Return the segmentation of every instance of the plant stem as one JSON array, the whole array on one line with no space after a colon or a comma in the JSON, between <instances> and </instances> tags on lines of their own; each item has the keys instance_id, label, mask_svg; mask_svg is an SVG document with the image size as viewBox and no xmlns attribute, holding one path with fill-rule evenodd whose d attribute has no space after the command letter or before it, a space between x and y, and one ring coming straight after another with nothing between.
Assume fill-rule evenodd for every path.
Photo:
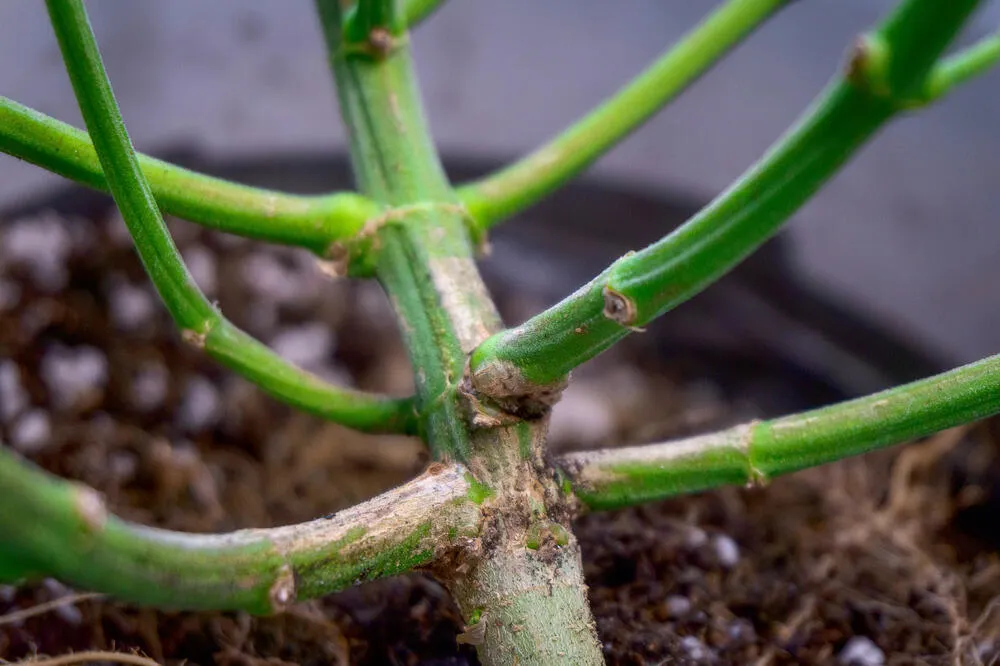
<instances>
[{"instance_id":1,"label":"plant stem","mask_svg":"<svg viewBox=\"0 0 1000 666\"><path fill-rule=\"evenodd\" d=\"M397 5L397 0L357 0L345 11L342 27L345 44L361 46L364 50L378 51L390 46L391 41L384 41L405 33L406 26L402 21L403 16Z\"/></svg>"},{"instance_id":2,"label":"plant stem","mask_svg":"<svg viewBox=\"0 0 1000 666\"><path fill-rule=\"evenodd\" d=\"M591 509L610 509L647 502L724 485L762 483L774 477L911 440L1000 412L1000 354L935 376L844 403L768 421L753 422L717 433L651 445L569 454L559 461L580 499Z\"/></svg>"},{"instance_id":3,"label":"plant stem","mask_svg":"<svg viewBox=\"0 0 1000 666\"><path fill-rule=\"evenodd\" d=\"M443 4L444 0L402 0L402 13L405 25L410 28L414 27L425 19Z\"/></svg>"},{"instance_id":4,"label":"plant stem","mask_svg":"<svg viewBox=\"0 0 1000 666\"><path fill-rule=\"evenodd\" d=\"M564 378L570 370L604 350L619 339L695 295L732 268L774 234L886 121L917 97L937 56L956 34L980 0L906 0L877 31L856 42L846 71L758 163L699 213L663 239L641 251L621 257L593 281L559 303L517 327L490 338L471 355L472 382L483 394L500 397L523 395Z\"/></svg>"},{"instance_id":5,"label":"plant stem","mask_svg":"<svg viewBox=\"0 0 1000 666\"><path fill-rule=\"evenodd\" d=\"M387 49L345 43L341 0L317 0L338 87L341 111L350 133L352 160L361 191L380 203L394 207L373 232L374 270L394 305L414 369L424 434L435 458L465 462L473 475L485 520L477 539L447 568L434 571L453 594L468 622L486 621L478 651L482 664L597 664L602 660L585 594L579 550L567 527L570 513L541 454L545 421L494 423L488 414L478 412L474 400L461 387L467 354L499 327L499 318L476 269L465 215L444 175L424 121L404 35Z\"/></svg>"},{"instance_id":6,"label":"plant stem","mask_svg":"<svg viewBox=\"0 0 1000 666\"><path fill-rule=\"evenodd\" d=\"M145 269L186 340L262 387L271 395L304 409L359 429L397 432L411 430L414 423L413 403L329 386L313 375L293 366L228 322L195 284L171 238L147 183L141 171L108 80L81 0L46 0L50 15L82 113L111 192L133 239Z\"/></svg>"},{"instance_id":7,"label":"plant stem","mask_svg":"<svg viewBox=\"0 0 1000 666\"><path fill-rule=\"evenodd\" d=\"M980 40L975 44L955 54L944 59L936 65L929 76L926 93L928 101L939 99L946 94L953 88L987 71L1000 60L1000 31Z\"/></svg>"},{"instance_id":8,"label":"plant stem","mask_svg":"<svg viewBox=\"0 0 1000 666\"><path fill-rule=\"evenodd\" d=\"M360 231L367 219L377 216L380 210L372 201L353 193L340 193L314 197L293 195L241 185L195 172L140 154L138 162L157 202L164 211L210 228L251 238L306 248L324 257L335 242L347 242ZM0 152L6 153L93 188L108 191L108 184L97 155L87 133L0 96Z\"/></svg>"},{"instance_id":9,"label":"plant stem","mask_svg":"<svg viewBox=\"0 0 1000 666\"><path fill-rule=\"evenodd\" d=\"M531 206L581 172L640 126L706 72L723 56L790 0L728 0L620 91L546 144L521 160L482 180L459 188L459 197L465 203L477 226L484 231L501 221Z\"/></svg>"},{"instance_id":10,"label":"plant stem","mask_svg":"<svg viewBox=\"0 0 1000 666\"><path fill-rule=\"evenodd\" d=\"M481 641L478 652L483 666L550 666L561 664L580 666L603 664L603 660L587 598L579 546L572 532L573 506L568 503L545 456L546 419L504 427L476 429L473 434L473 468L477 479L491 490L483 504L484 522L477 548L461 567L442 578L465 617L471 618L467 632Z\"/></svg>"},{"instance_id":11,"label":"plant stem","mask_svg":"<svg viewBox=\"0 0 1000 666\"><path fill-rule=\"evenodd\" d=\"M209 356L242 376L276 399L306 412L363 432L418 434L417 408L413 398L395 398L332 385L316 376L286 361L269 348L219 315L214 324L206 322L205 326L211 326L203 341L204 349ZM201 338L195 337L195 344L202 344Z\"/></svg>"},{"instance_id":12,"label":"plant stem","mask_svg":"<svg viewBox=\"0 0 1000 666\"><path fill-rule=\"evenodd\" d=\"M429 136L404 39L397 39L387 53L378 53L359 45L345 43L341 5L333 0L319 0L318 5L336 78L341 110L351 142L351 159L361 192L391 209L369 232L378 238L378 252L371 257L375 272L393 302L414 370L418 405L424 435L437 459L466 460L470 448L459 388L468 351L499 328L499 319L476 270L463 209L458 205Z\"/></svg>"},{"instance_id":13,"label":"plant stem","mask_svg":"<svg viewBox=\"0 0 1000 666\"><path fill-rule=\"evenodd\" d=\"M217 535L186 534L134 525L108 514L101 498L93 489L56 479L0 447L0 484L7 498L0 506L0 580L12 581L53 576L77 587L97 590L134 603L177 609L243 610L258 614L280 612L296 601L315 598L358 583L398 574L434 562L461 540L477 534L481 518L479 507L469 499L468 471L460 466L435 466L419 478L364 503L325 518L293 526L265 529L251 529Z\"/></svg>"}]
</instances>

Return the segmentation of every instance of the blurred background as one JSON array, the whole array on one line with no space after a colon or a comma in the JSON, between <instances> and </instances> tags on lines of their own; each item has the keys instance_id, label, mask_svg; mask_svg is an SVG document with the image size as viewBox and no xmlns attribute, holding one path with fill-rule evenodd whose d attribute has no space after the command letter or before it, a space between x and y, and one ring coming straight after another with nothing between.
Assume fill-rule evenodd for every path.
<instances>
[{"instance_id":1,"label":"blurred background","mask_svg":"<svg viewBox=\"0 0 1000 666\"><path fill-rule=\"evenodd\" d=\"M963 362L1000 351L1000 214L1000 70L964 86L941 103L892 125L792 221L786 233L793 265L808 279L944 358ZM342 152L345 142L313 6L309 0L171 0L90 0L88 6L124 116L138 148L158 155L182 145L214 159ZM509 159L539 144L623 84L715 5L707 0L451 0L413 35L422 85L435 136L447 157ZM704 202L737 176L790 124L836 69L851 38L894 3L889 0L805 0L793 4L683 96L588 172L591 178ZM74 125L83 126L41 1L5 0L0 5L0 93ZM0 154L0 211L37 198L62 179ZM1000 3L992 2L964 39L977 38L1000 25ZM619 229L630 213L626 208L607 218L608 228Z\"/></svg>"}]
</instances>

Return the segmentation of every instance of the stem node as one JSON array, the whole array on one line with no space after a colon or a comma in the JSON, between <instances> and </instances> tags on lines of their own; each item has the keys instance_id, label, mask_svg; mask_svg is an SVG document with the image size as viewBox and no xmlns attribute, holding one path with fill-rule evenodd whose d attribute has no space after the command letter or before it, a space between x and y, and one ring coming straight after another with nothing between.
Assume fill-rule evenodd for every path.
<instances>
[{"instance_id":1,"label":"stem node","mask_svg":"<svg viewBox=\"0 0 1000 666\"><path fill-rule=\"evenodd\" d=\"M855 39L848 52L845 77L848 81L863 90L879 97L892 97L892 92L887 79L888 65L890 55L888 47L884 40L880 36L866 32Z\"/></svg>"},{"instance_id":2,"label":"stem node","mask_svg":"<svg viewBox=\"0 0 1000 666\"><path fill-rule=\"evenodd\" d=\"M76 511L86 528L91 532L100 532L108 521L108 512L107 507L101 495L94 489L84 486L78 486L75 490L74 502Z\"/></svg>"},{"instance_id":3,"label":"stem node","mask_svg":"<svg viewBox=\"0 0 1000 666\"><path fill-rule=\"evenodd\" d=\"M538 384L530 381L514 363L501 359L494 359L471 371L462 392L474 406L476 413L500 419L497 423L489 425L499 425L509 419L535 419L546 415L559 400L568 382L567 376L545 384ZM499 409L499 413L494 414L493 404Z\"/></svg>"},{"instance_id":4,"label":"stem node","mask_svg":"<svg viewBox=\"0 0 1000 666\"><path fill-rule=\"evenodd\" d=\"M635 303L629 298L616 290L610 286L605 286L603 290L604 302L604 308L603 313L605 317L625 327L634 328L637 313Z\"/></svg>"},{"instance_id":5,"label":"stem node","mask_svg":"<svg viewBox=\"0 0 1000 666\"><path fill-rule=\"evenodd\" d=\"M202 350L206 347L208 337L211 332L211 328L206 321L206 325L202 327L202 330L188 329L182 329L181 334L182 340L187 344L197 349Z\"/></svg>"},{"instance_id":6,"label":"stem node","mask_svg":"<svg viewBox=\"0 0 1000 666\"><path fill-rule=\"evenodd\" d=\"M269 599L271 603L271 613L276 614L283 612L295 602L297 595L295 577L292 568L287 564L283 565L269 591Z\"/></svg>"}]
</instances>

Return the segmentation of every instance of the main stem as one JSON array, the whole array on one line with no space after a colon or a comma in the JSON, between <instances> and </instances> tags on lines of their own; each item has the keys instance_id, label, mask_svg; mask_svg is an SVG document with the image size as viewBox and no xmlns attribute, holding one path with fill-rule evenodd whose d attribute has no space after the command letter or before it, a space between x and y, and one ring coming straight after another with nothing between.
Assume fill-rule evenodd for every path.
<instances>
[{"instance_id":1,"label":"main stem","mask_svg":"<svg viewBox=\"0 0 1000 666\"><path fill-rule=\"evenodd\" d=\"M383 207L383 214L368 223L370 266L392 300L413 367L422 434L436 459L463 462L471 469L485 518L483 530L459 559L435 573L452 592L465 617L484 664L600 664L602 660L585 593L579 549L569 529L571 513L551 467L544 465L541 453L546 424L544 417L528 422L499 417L462 388L468 354L502 325L475 265L467 217L444 173L424 119L404 30L391 20L359 37L352 16L393 16L393 11L377 11L379 0L362 0L349 16L339 0L317 0L336 80L342 116L349 130L352 163L360 190Z\"/></svg>"}]
</instances>

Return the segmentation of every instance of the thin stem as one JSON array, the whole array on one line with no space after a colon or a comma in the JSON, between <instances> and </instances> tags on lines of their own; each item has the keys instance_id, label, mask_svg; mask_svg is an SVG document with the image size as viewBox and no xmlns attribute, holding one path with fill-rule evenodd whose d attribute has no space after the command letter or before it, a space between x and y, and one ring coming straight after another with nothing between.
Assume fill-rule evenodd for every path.
<instances>
[{"instance_id":1,"label":"thin stem","mask_svg":"<svg viewBox=\"0 0 1000 666\"><path fill-rule=\"evenodd\" d=\"M158 204L164 211L210 228L251 238L306 248L322 256L326 255L334 243L348 241L360 231L366 220L378 215L380 210L373 202L355 193L339 193L314 197L293 195L241 185L195 172L140 154L137 159ZM108 191L108 184L96 152L87 133L0 96L0 152L6 153L93 188Z\"/></svg>"},{"instance_id":2,"label":"thin stem","mask_svg":"<svg viewBox=\"0 0 1000 666\"><path fill-rule=\"evenodd\" d=\"M296 406L359 429L398 431L412 430L414 416L411 401L397 400L329 386L314 376L292 365L232 325L204 295L192 279L164 223L149 186L141 171L108 80L81 0L46 0L50 15L81 110L110 190L132 237L147 272L186 340L206 350L209 355L261 386L268 393Z\"/></svg>"},{"instance_id":3,"label":"thin stem","mask_svg":"<svg viewBox=\"0 0 1000 666\"><path fill-rule=\"evenodd\" d=\"M31 666L74 666L78 664L95 663L108 663L125 664L131 666L160 666L155 660L134 653L118 652L102 650L89 650L87 651L75 652L53 657L33 658L29 661L16 662L20 664L31 664Z\"/></svg>"},{"instance_id":4,"label":"thin stem","mask_svg":"<svg viewBox=\"0 0 1000 666\"><path fill-rule=\"evenodd\" d=\"M0 571L9 571L6 562L17 562L22 579L52 576L78 588L99 590L127 602L176 609L244 610L259 614L279 612L296 601L315 598L352 585L408 571L433 562L459 540L476 534L481 519L479 507L468 498L467 470L460 466L437 466L419 478L364 503L325 518L293 526L265 529L251 529L217 535L185 534L131 524L109 514L99 495L92 489L55 478L0 447L0 484L6 496L0 507Z\"/></svg>"},{"instance_id":5,"label":"thin stem","mask_svg":"<svg viewBox=\"0 0 1000 666\"><path fill-rule=\"evenodd\" d=\"M529 207L574 177L635 130L706 72L723 56L790 0L729 0L711 14L624 88L549 142L514 164L477 182L461 187L458 191L478 227L484 231L501 221Z\"/></svg>"},{"instance_id":6,"label":"thin stem","mask_svg":"<svg viewBox=\"0 0 1000 666\"><path fill-rule=\"evenodd\" d=\"M590 283L556 305L515 328L490 338L474 352L471 361L473 385L487 396L524 395L561 380L570 370L606 349L617 340L695 295L734 267L780 228L800 206L810 199L879 128L915 98L937 57L961 27L980 0L959 0L943 3L933 0L907 0L877 31L856 42L846 70L759 162L695 216L666 237L641 251L623 256Z\"/></svg>"},{"instance_id":7,"label":"thin stem","mask_svg":"<svg viewBox=\"0 0 1000 666\"><path fill-rule=\"evenodd\" d=\"M77 593L67 595L25 608L6 613L0 616L0 627L14 625L19 625L28 619L44 615L61 608L72 606L89 601L103 599L105 595L98 593Z\"/></svg>"},{"instance_id":8,"label":"thin stem","mask_svg":"<svg viewBox=\"0 0 1000 666\"><path fill-rule=\"evenodd\" d=\"M851 401L769 421L757 421L717 433L659 444L570 454L559 460L578 497L591 509L609 509L638 504L725 485L761 483L778 476L922 437L1000 412L1000 354L926 379Z\"/></svg>"},{"instance_id":9,"label":"thin stem","mask_svg":"<svg viewBox=\"0 0 1000 666\"><path fill-rule=\"evenodd\" d=\"M443 4L444 0L402 0L402 6L401 10L404 22L407 27L412 28L423 21Z\"/></svg>"},{"instance_id":10,"label":"thin stem","mask_svg":"<svg viewBox=\"0 0 1000 666\"><path fill-rule=\"evenodd\" d=\"M935 100L941 98L953 88L969 80L986 72L1000 61L1000 31L978 41L973 45L955 54L944 59L934 67L929 77L927 87L927 100Z\"/></svg>"}]
</instances>

